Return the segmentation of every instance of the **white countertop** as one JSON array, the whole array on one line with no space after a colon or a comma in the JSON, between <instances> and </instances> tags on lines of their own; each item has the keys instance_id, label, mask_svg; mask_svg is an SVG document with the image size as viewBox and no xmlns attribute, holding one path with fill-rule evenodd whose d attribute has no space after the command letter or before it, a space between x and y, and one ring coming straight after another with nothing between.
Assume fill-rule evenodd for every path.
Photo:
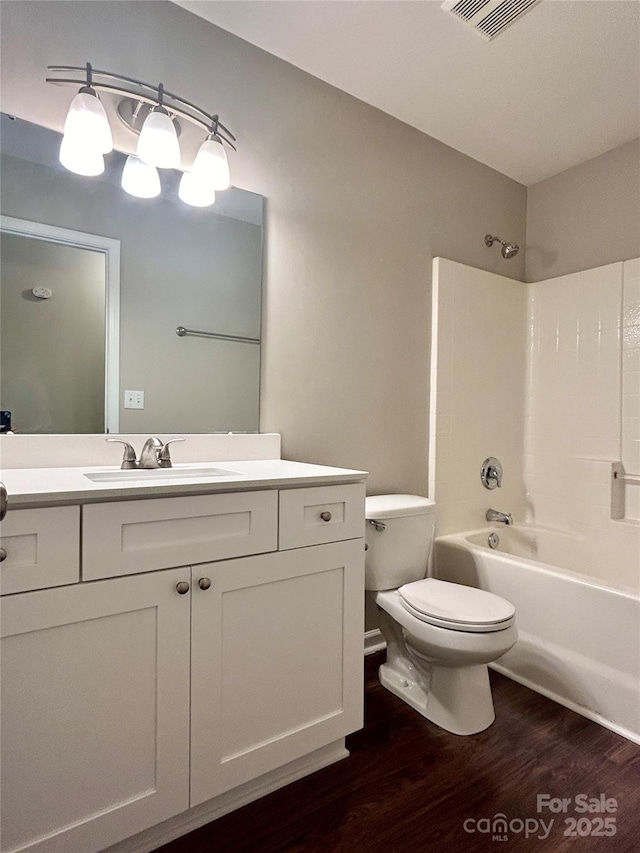
<instances>
[{"instance_id":1,"label":"white countertop","mask_svg":"<svg viewBox=\"0 0 640 853\"><path fill-rule=\"evenodd\" d=\"M103 466L51 468L16 468L2 470L2 480L7 488L9 508L16 509L47 505L81 503L137 498L188 495L279 487L291 488L312 485L325 485L365 481L368 472L276 459L247 461L196 462L187 464L175 464L171 471L184 471L186 477L177 479L163 478L163 469L155 469L151 480L143 482L95 482L84 475L102 472L120 472L119 467ZM189 469L200 469L207 467L229 470L230 474L205 479L201 476L189 478ZM141 471L121 472L126 477L129 473L134 477Z\"/></svg>"}]
</instances>

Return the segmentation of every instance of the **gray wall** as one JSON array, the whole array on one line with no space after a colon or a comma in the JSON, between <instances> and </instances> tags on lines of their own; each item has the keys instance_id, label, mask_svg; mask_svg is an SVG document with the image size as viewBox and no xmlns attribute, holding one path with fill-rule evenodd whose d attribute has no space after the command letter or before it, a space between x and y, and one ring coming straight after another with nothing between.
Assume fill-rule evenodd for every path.
<instances>
[{"instance_id":1,"label":"gray wall","mask_svg":"<svg viewBox=\"0 0 640 853\"><path fill-rule=\"evenodd\" d=\"M431 276L431 258L439 255L515 278L523 278L523 254L508 264L483 244L484 233L495 232L524 243L526 206L525 187L171 4L151 2L27 2L2 4L3 109L60 130L72 92L43 83L47 64L93 62L95 66L151 81L162 80L168 88L217 111L238 136L240 149L231 161L234 184L267 196L267 218L261 430L282 432L284 457L368 469L370 492L399 491L426 493Z\"/></svg>"},{"instance_id":2,"label":"gray wall","mask_svg":"<svg viewBox=\"0 0 640 853\"><path fill-rule=\"evenodd\" d=\"M104 431L104 336L105 314L105 263L103 254L16 235L2 234L1 242L2 287L0 305L0 351L2 407L12 411L12 426L18 432L78 432L87 433ZM34 287L47 287L54 294L48 299L36 298L31 292Z\"/></svg>"},{"instance_id":3,"label":"gray wall","mask_svg":"<svg viewBox=\"0 0 640 853\"><path fill-rule=\"evenodd\" d=\"M528 188L527 197L527 229L526 280L532 282L634 258L640 254L640 139L636 139L587 162L578 165Z\"/></svg>"}]
</instances>

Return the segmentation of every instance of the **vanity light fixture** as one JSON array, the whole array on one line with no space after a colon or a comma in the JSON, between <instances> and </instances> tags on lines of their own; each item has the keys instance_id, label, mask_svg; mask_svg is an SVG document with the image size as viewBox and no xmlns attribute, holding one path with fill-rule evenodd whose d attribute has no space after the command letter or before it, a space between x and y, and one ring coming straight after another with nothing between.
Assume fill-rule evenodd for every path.
<instances>
[{"instance_id":1,"label":"vanity light fixture","mask_svg":"<svg viewBox=\"0 0 640 853\"><path fill-rule=\"evenodd\" d=\"M186 100L165 90L162 83L155 86L129 77L95 69L87 62L85 66L49 66L50 77L46 78L47 82L68 85L83 84L71 104L66 120L60 152L60 161L65 168L85 176L99 175L105 170L104 155L112 151L113 143L107 113L96 90L124 98L117 103L117 115L129 130L139 135L135 155L128 156L122 175L122 186L129 194L143 198L153 198L162 191L158 169L181 169L181 153L178 139L181 130L180 121L186 121L204 130L207 136L200 146L192 167L182 177L178 193L182 202L202 208L214 204L216 191L226 189L231 185L226 148L235 149L235 137L220 121L218 116L207 112Z\"/></svg>"},{"instance_id":2,"label":"vanity light fixture","mask_svg":"<svg viewBox=\"0 0 640 853\"><path fill-rule=\"evenodd\" d=\"M64 167L70 171L83 176L96 176L102 174L105 169L104 157L102 153L91 149L91 147L82 145L75 143L73 139L63 136L60 147L59 156L59 161Z\"/></svg>"},{"instance_id":3,"label":"vanity light fixture","mask_svg":"<svg viewBox=\"0 0 640 853\"><path fill-rule=\"evenodd\" d=\"M206 207L212 205L215 201L215 190L201 181L200 177L195 171L183 173L179 186L178 191L179 198L185 203L197 207Z\"/></svg>"},{"instance_id":4,"label":"vanity light fixture","mask_svg":"<svg viewBox=\"0 0 640 853\"><path fill-rule=\"evenodd\" d=\"M105 109L92 85L92 66L87 62L86 69L86 81L72 101L66 117L60 151L60 161L67 169L81 175L92 176L101 174L104 170L104 155L113 149L113 142L111 130Z\"/></svg>"},{"instance_id":5,"label":"vanity light fixture","mask_svg":"<svg viewBox=\"0 0 640 853\"><path fill-rule=\"evenodd\" d=\"M217 118L211 133L202 144L197 154L191 171L197 174L215 190L223 190L230 187L230 175L226 152L217 131Z\"/></svg>"},{"instance_id":6,"label":"vanity light fixture","mask_svg":"<svg viewBox=\"0 0 640 853\"><path fill-rule=\"evenodd\" d=\"M225 149L217 132L219 122L216 116L211 132L200 147L195 159L191 170L184 173L179 186L179 196L182 201L193 206L205 207L215 203L215 190L223 190L230 187L230 173Z\"/></svg>"},{"instance_id":7,"label":"vanity light fixture","mask_svg":"<svg viewBox=\"0 0 640 853\"><path fill-rule=\"evenodd\" d=\"M148 114L141 129L137 147L137 155L139 159L157 168L180 169L181 163L181 154L176 129L168 112L163 105L164 89L163 84L158 85L158 104Z\"/></svg>"},{"instance_id":8,"label":"vanity light fixture","mask_svg":"<svg viewBox=\"0 0 640 853\"><path fill-rule=\"evenodd\" d=\"M122 174L121 186L130 195L141 198L155 198L161 193L161 184L158 172L155 166L145 162L135 155L128 155Z\"/></svg>"}]
</instances>

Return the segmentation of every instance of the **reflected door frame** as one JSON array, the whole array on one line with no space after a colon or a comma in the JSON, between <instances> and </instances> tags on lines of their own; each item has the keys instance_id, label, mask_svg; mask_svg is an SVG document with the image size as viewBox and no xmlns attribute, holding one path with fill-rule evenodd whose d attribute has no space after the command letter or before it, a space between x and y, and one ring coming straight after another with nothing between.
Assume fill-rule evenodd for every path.
<instances>
[{"instance_id":1,"label":"reflected door frame","mask_svg":"<svg viewBox=\"0 0 640 853\"><path fill-rule=\"evenodd\" d=\"M105 255L105 433L119 433L119 354L120 320L120 240L36 222L0 215L0 231L7 233L100 252Z\"/></svg>"}]
</instances>

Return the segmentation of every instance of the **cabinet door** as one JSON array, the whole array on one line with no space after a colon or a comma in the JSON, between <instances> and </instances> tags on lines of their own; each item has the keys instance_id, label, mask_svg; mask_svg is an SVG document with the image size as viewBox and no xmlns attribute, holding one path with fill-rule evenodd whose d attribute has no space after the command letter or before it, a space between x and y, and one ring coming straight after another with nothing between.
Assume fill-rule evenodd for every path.
<instances>
[{"instance_id":1,"label":"cabinet door","mask_svg":"<svg viewBox=\"0 0 640 853\"><path fill-rule=\"evenodd\" d=\"M2 850L35 853L93 853L188 808L190 596L177 594L176 583L190 580L189 568L16 595L2 601Z\"/></svg>"},{"instance_id":2,"label":"cabinet door","mask_svg":"<svg viewBox=\"0 0 640 853\"><path fill-rule=\"evenodd\" d=\"M339 739L362 726L363 609L364 543L362 539L200 566L193 569L192 624L192 685L191 806L198 804ZM212 581L208 589L199 588L203 577Z\"/></svg>"}]
</instances>

